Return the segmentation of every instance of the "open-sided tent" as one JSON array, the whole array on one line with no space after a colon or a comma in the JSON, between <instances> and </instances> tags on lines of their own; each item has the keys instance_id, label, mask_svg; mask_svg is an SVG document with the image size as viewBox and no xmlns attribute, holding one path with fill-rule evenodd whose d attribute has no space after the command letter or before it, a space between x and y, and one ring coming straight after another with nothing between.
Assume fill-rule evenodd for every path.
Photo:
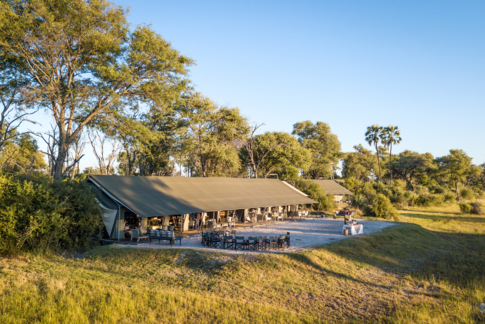
<instances>
[{"instance_id":1,"label":"open-sided tent","mask_svg":"<svg viewBox=\"0 0 485 324\"><path fill-rule=\"evenodd\" d=\"M304 204L312 204L316 202L284 182L274 179L219 178L177 177L156 177L113 176L93 175L87 179L115 202L142 218L175 215L182 215L200 212L210 212L228 210L237 210L262 207L281 206Z\"/></svg>"}]
</instances>

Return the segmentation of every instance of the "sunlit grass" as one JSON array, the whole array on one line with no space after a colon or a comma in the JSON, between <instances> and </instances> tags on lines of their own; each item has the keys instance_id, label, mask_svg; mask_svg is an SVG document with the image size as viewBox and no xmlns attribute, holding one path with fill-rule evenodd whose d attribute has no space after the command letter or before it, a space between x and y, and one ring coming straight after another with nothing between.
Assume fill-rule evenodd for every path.
<instances>
[{"instance_id":1,"label":"sunlit grass","mask_svg":"<svg viewBox=\"0 0 485 324\"><path fill-rule=\"evenodd\" d=\"M477 305L485 299L485 239L485 217L464 215L449 207L443 209L408 209L401 212L402 224L365 237L357 237L291 254L238 256L187 250L131 249L112 246L99 247L81 259L52 256L39 257L30 255L8 259L0 259L0 323L29 323L33 322L54 323L160 323L239 323L244 322L267 323L361 322L404 323L473 323L485 321Z\"/></svg>"}]
</instances>

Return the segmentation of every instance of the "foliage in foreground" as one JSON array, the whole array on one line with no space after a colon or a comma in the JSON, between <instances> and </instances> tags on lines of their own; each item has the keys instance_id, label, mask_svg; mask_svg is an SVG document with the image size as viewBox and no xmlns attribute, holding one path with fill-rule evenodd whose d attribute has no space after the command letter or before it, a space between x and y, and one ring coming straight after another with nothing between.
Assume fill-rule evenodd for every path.
<instances>
[{"instance_id":1,"label":"foliage in foreground","mask_svg":"<svg viewBox=\"0 0 485 324\"><path fill-rule=\"evenodd\" d=\"M0 312L0 322L54 322L147 323L171 322L176 323L320 323L324 322L373 323L482 323L485 319L478 306L485 299L485 260L481 257L484 247L485 217L470 218L456 214L404 212L402 221L420 224L403 224L366 237L355 237L335 244L317 247L296 253L279 254L234 255L179 249L156 249L122 248L111 246L98 248L81 259L58 256L4 258L0 264L0 291L3 297Z\"/></svg>"},{"instance_id":2,"label":"foliage in foreground","mask_svg":"<svg viewBox=\"0 0 485 324\"><path fill-rule=\"evenodd\" d=\"M0 175L0 254L10 254L22 251L34 251L39 252L56 251L60 248L69 249L81 249L86 248L92 244L92 239L101 231L101 212L98 204L95 200L95 193L91 191L89 186L86 182L78 180L69 180L54 182L43 176L38 176L35 180L17 178Z\"/></svg>"}]
</instances>

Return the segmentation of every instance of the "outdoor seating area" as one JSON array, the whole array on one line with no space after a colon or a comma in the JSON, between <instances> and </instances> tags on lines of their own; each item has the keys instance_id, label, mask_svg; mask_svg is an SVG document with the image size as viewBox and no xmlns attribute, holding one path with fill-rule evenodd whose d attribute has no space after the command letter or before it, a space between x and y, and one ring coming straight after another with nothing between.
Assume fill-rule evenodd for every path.
<instances>
[{"instance_id":1,"label":"outdoor seating area","mask_svg":"<svg viewBox=\"0 0 485 324\"><path fill-rule=\"evenodd\" d=\"M147 235L148 239L149 237L150 244L152 244L152 240L156 241L157 239L159 244L163 241L168 241L171 246L173 246L177 240L179 241L181 246L181 244L182 236L176 236L174 231L156 230L150 230Z\"/></svg>"},{"instance_id":2,"label":"outdoor seating area","mask_svg":"<svg viewBox=\"0 0 485 324\"><path fill-rule=\"evenodd\" d=\"M268 236L239 236L235 230L229 231L216 231L206 230L202 232L202 237L201 244L209 248L255 251L260 251L281 250L290 247L290 234L288 231L286 235Z\"/></svg>"}]
</instances>

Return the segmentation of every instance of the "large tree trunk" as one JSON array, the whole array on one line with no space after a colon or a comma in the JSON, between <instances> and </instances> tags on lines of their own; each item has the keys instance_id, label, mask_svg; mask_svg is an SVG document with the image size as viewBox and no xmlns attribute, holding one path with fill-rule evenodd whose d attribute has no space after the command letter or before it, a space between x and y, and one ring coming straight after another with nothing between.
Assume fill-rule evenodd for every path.
<instances>
[{"instance_id":1,"label":"large tree trunk","mask_svg":"<svg viewBox=\"0 0 485 324\"><path fill-rule=\"evenodd\" d=\"M59 137L57 157L55 158L54 165L54 181L58 181L62 180L63 174L64 163L66 159L69 149L69 143L64 129L62 123L58 125L59 131Z\"/></svg>"}]
</instances>

